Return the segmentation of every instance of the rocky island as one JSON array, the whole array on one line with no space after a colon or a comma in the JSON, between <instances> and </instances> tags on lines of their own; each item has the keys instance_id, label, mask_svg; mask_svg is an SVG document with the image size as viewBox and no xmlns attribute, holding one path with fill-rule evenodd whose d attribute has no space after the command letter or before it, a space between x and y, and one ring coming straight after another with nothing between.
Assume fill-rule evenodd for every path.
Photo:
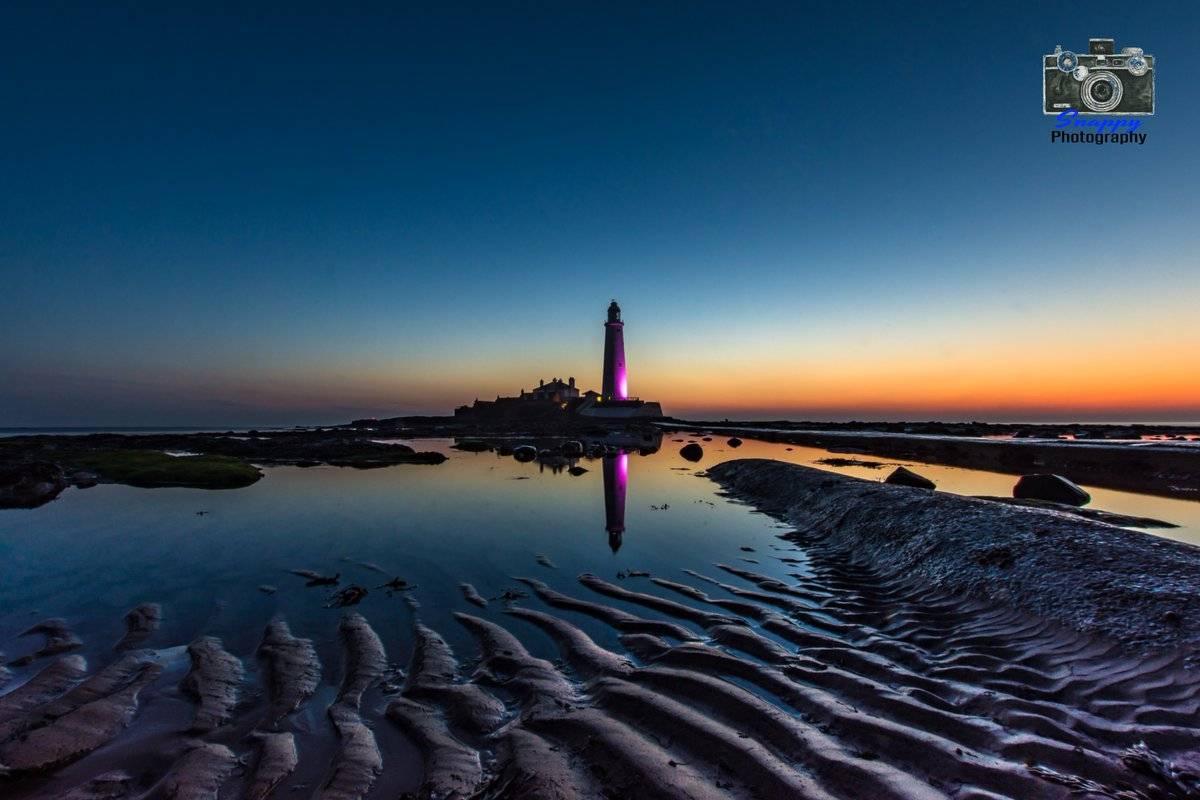
<instances>
[{"instance_id":1,"label":"rocky island","mask_svg":"<svg viewBox=\"0 0 1200 800\"><path fill-rule=\"evenodd\" d=\"M236 488L253 484L263 475L255 465L334 466L368 468L402 464L440 464L446 457L438 452L418 452L408 445L379 443L363 432L354 430L298 429L286 431L259 431L150 435L98 434L74 436L20 436L0 438L0 507L34 508L53 499L67 486L88 487L104 481L148 488L176 486L209 489Z\"/></svg>"}]
</instances>

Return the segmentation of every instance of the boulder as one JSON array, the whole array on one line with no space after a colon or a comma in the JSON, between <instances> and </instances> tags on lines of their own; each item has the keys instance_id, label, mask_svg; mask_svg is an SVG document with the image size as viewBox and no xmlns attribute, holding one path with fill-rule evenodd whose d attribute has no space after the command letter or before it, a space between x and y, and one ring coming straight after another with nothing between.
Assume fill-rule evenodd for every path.
<instances>
[{"instance_id":1,"label":"boulder","mask_svg":"<svg viewBox=\"0 0 1200 800\"><path fill-rule=\"evenodd\" d=\"M740 446L744 442L739 438L733 437L727 440L727 445L731 447L736 448Z\"/></svg>"},{"instance_id":2,"label":"boulder","mask_svg":"<svg viewBox=\"0 0 1200 800\"><path fill-rule=\"evenodd\" d=\"M883 482L890 484L932 490L936 489L936 484L932 481L902 466L895 469Z\"/></svg>"},{"instance_id":3,"label":"boulder","mask_svg":"<svg viewBox=\"0 0 1200 800\"><path fill-rule=\"evenodd\" d=\"M582 443L578 441L567 441L562 445L561 450L562 454L569 457L578 457L583 455L584 451L584 447Z\"/></svg>"},{"instance_id":4,"label":"boulder","mask_svg":"<svg viewBox=\"0 0 1200 800\"><path fill-rule=\"evenodd\" d=\"M453 444L453 448L468 452L485 452L489 451L493 448L485 442L478 440L462 440Z\"/></svg>"},{"instance_id":5,"label":"boulder","mask_svg":"<svg viewBox=\"0 0 1200 800\"><path fill-rule=\"evenodd\" d=\"M30 461L13 463L0 464L0 508L35 508L54 499L67 487L68 483L63 471L57 464L45 461Z\"/></svg>"},{"instance_id":6,"label":"boulder","mask_svg":"<svg viewBox=\"0 0 1200 800\"><path fill-rule=\"evenodd\" d=\"M573 476L580 476L590 471L584 467L576 465L569 468L568 473Z\"/></svg>"},{"instance_id":7,"label":"boulder","mask_svg":"<svg viewBox=\"0 0 1200 800\"><path fill-rule=\"evenodd\" d=\"M696 462L700 461L704 454L703 448L698 444L693 442L685 445L680 451L680 455L685 459L692 462Z\"/></svg>"},{"instance_id":8,"label":"boulder","mask_svg":"<svg viewBox=\"0 0 1200 800\"><path fill-rule=\"evenodd\" d=\"M1014 498L1043 500L1077 506L1082 506L1090 502L1091 498L1087 492L1070 480L1058 474L1031 474L1022 476L1013 489Z\"/></svg>"},{"instance_id":9,"label":"boulder","mask_svg":"<svg viewBox=\"0 0 1200 800\"><path fill-rule=\"evenodd\" d=\"M522 445L513 449L512 454L515 459L520 462L528 462L532 461L537 457L538 453L537 449L530 445Z\"/></svg>"},{"instance_id":10,"label":"boulder","mask_svg":"<svg viewBox=\"0 0 1200 800\"><path fill-rule=\"evenodd\" d=\"M74 486L81 489L95 487L99 482L99 477L96 473L86 470L80 470L71 474L69 478L70 483Z\"/></svg>"}]
</instances>

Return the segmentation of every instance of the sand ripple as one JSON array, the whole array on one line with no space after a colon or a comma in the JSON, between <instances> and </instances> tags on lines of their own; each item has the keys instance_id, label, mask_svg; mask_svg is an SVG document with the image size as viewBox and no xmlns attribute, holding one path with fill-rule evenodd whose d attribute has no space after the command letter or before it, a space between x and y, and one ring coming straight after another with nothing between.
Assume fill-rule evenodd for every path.
<instances>
[{"instance_id":1,"label":"sand ripple","mask_svg":"<svg viewBox=\"0 0 1200 800\"><path fill-rule=\"evenodd\" d=\"M590 573L551 584L521 577L535 596L501 606L480 606L467 591L454 618L469 635L468 669L440 633L412 613L412 646L403 683L383 689L389 668L383 645L364 610L344 614L338 628L344 656L337 687L322 687L315 647L280 618L270 623L259 651L261 676L246 678L239 659L210 636L195 639L184 687L199 700L198 708L176 703L152 714L139 711L139 696L165 696L180 682L163 651L131 651L89 676L83 658L47 650L44 665L0 699L0 792L6 797L132 798L149 786L162 797L289 797L289 785L307 786L307 796L346 800L391 794L397 786L419 798L804 798L808 800L1119 797L1134 800L1196 797L1187 764L1200 747L1200 677L1177 652L1131 657L1117 645L978 598L967 599L878 572L807 541L802 550L804 570L785 580L731 564L615 583ZM558 652L554 661L535 654L531 637L545 635ZM312 696L331 698L327 720L303 707ZM151 728L155 725L201 737L182 742ZM397 736L408 741L410 756L398 756ZM411 774L413 747L420 758L420 775ZM392 624L393 613L374 609L381 623ZM328 637L330 631L304 631L303 636ZM140 732L137 713L151 717ZM299 756L311 751L315 768Z\"/></svg>"}]
</instances>

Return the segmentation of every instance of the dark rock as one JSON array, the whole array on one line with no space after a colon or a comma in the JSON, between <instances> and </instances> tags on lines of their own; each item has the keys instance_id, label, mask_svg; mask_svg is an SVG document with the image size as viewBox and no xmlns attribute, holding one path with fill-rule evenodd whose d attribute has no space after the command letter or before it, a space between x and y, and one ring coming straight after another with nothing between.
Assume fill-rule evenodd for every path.
<instances>
[{"instance_id":1,"label":"dark rock","mask_svg":"<svg viewBox=\"0 0 1200 800\"><path fill-rule=\"evenodd\" d=\"M514 450L511 444L502 444L497 447L496 452L502 456L509 456L513 455Z\"/></svg>"},{"instance_id":2,"label":"dark rock","mask_svg":"<svg viewBox=\"0 0 1200 800\"><path fill-rule=\"evenodd\" d=\"M575 457L582 456L584 452L584 447L582 443L578 441L568 441L563 444L561 448L562 454L569 457Z\"/></svg>"},{"instance_id":3,"label":"dark rock","mask_svg":"<svg viewBox=\"0 0 1200 800\"><path fill-rule=\"evenodd\" d=\"M81 489L95 487L99 482L99 477L96 473L86 470L80 470L72 473L69 479L71 485Z\"/></svg>"},{"instance_id":4,"label":"dark rock","mask_svg":"<svg viewBox=\"0 0 1200 800\"><path fill-rule=\"evenodd\" d=\"M522 445L513 449L513 457L519 462L530 462L536 459L538 455L537 449L530 445Z\"/></svg>"},{"instance_id":5,"label":"dark rock","mask_svg":"<svg viewBox=\"0 0 1200 800\"><path fill-rule=\"evenodd\" d=\"M704 454L703 448L698 444L693 442L685 445L680 451L680 455L685 459L692 462L697 462L701 460Z\"/></svg>"},{"instance_id":6,"label":"dark rock","mask_svg":"<svg viewBox=\"0 0 1200 800\"><path fill-rule=\"evenodd\" d=\"M375 587L376 589L385 588L394 591L403 591L414 588L412 584L399 577L395 577L390 581L382 585Z\"/></svg>"},{"instance_id":7,"label":"dark rock","mask_svg":"<svg viewBox=\"0 0 1200 800\"><path fill-rule=\"evenodd\" d=\"M735 448L739 447L744 442L739 438L733 437L727 440L727 445Z\"/></svg>"},{"instance_id":8,"label":"dark rock","mask_svg":"<svg viewBox=\"0 0 1200 800\"><path fill-rule=\"evenodd\" d=\"M68 484L62 469L56 464L46 461L27 461L0 465L0 508L34 508L53 500L65 489Z\"/></svg>"},{"instance_id":9,"label":"dark rock","mask_svg":"<svg viewBox=\"0 0 1200 800\"><path fill-rule=\"evenodd\" d=\"M492 446L485 442L477 440L463 440L456 443L452 446L456 449L468 452L487 452L492 450Z\"/></svg>"},{"instance_id":10,"label":"dark rock","mask_svg":"<svg viewBox=\"0 0 1200 800\"><path fill-rule=\"evenodd\" d=\"M306 586L311 587L320 586L337 585L340 580L340 571L332 576L324 575L310 570L302 569L288 570L293 574L307 579Z\"/></svg>"},{"instance_id":11,"label":"dark rock","mask_svg":"<svg viewBox=\"0 0 1200 800\"><path fill-rule=\"evenodd\" d=\"M1081 506L1090 502L1091 498L1087 492L1067 478L1053 474L1032 474L1022 476L1014 487L1013 496L1017 498L1043 500L1077 506Z\"/></svg>"},{"instance_id":12,"label":"dark rock","mask_svg":"<svg viewBox=\"0 0 1200 800\"><path fill-rule=\"evenodd\" d=\"M360 586L352 584L334 593L326 604L325 608L338 608L356 605L368 594L368 590Z\"/></svg>"},{"instance_id":13,"label":"dark rock","mask_svg":"<svg viewBox=\"0 0 1200 800\"><path fill-rule=\"evenodd\" d=\"M883 482L890 484L932 490L936 489L936 484L932 481L902 466L895 469Z\"/></svg>"},{"instance_id":14,"label":"dark rock","mask_svg":"<svg viewBox=\"0 0 1200 800\"><path fill-rule=\"evenodd\" d=\"M588 472L589 470L581 466L571 466L568 471L572 476L580 476Z\"/></svg>"}]
</instances>

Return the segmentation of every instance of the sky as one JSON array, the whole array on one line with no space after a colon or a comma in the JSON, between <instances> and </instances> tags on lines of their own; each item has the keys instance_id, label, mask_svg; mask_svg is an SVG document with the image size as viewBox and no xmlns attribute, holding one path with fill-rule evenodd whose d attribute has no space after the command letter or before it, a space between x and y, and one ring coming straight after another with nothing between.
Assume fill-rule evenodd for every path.
<instances>
[{"instance_id":1,"label":"sky","mask_svg":"<svg viewBox=\"0 0 1200 800\"><path fill-rule=\"evenodd\" d=\"M1200 420L1199 230L1200 4L1129 2L747 3L326 4L216 10L216 4L3 4L0 26L0 426L245 425L332 423L362 417L439 412L562 376L599 389L605 306L616 297L624 311L630 391L681 417L780 419ZM1051 144L1052 118L1041 115L1041 56L1059 44L1079 52L1100 35L1156 56L1158 113L1143 122L1144 145Z\"/></svg>"}]
</instances>

